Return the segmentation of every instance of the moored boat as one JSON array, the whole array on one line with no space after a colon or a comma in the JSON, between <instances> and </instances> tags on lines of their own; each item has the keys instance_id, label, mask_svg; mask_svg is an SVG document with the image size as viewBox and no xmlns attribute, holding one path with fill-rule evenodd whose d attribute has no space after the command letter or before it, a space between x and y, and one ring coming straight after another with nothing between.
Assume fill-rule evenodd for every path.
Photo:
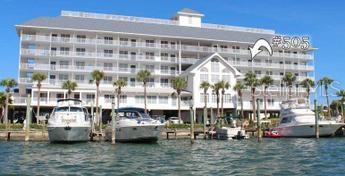
<instances>
[{"instance_id":1,"label":"moored boat","mask_svg":"<svg viewBox=\"0 0 345 176\"><path fill-rule=\"evenodd\" d=\"M159 139L162 130L165 124L160 122L159 120L155 120L151 118L148 114L144 112L144 109L140 108L120 108L118 111L119 116L116 120L116 141L121 142L139 142L150 143L155 142ZM107 127L105 131L105 138L107 141L111 141L112 129L111 122Z\"/></svg>"},{"instance_id":2,"label":"moored boat","mask_svg":"<svg viewBox=\"0 0 345 176\"><path fill-rule=\"evenodd\" d=\"M315 113L311 110L307 104L305 99L292 99L287 101L282 102L281 106L280 117L280 122L278 126L272 129L275 131L282 137L315 137ZM344 123L338 122L334 120L318 120L319 130L319 136L324 137L333 136L338 129L345 125Z\"/></svg>"},{"instance_id":3,"label":"moored boat","mask_svg":"<svg viewBox=\"0 0 345 176\"><path fill-rule=\"evenodd\" d=\"M48 126L47 124L49 138L50 142L82 142L89 141L90 137L91 124L90 121L90 116L86 108L82 106L82 101L75 99L62 99L57 101L57 105L53 110L48 120Z\"/></svg>"}]
</instances>

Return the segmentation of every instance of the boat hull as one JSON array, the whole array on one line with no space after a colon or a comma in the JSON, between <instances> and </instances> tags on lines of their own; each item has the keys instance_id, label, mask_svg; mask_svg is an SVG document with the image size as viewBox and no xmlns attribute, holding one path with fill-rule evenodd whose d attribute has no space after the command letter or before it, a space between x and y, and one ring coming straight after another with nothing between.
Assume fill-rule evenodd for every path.
<instances>
[{"instance_id":1,"label":"boat hull","mask_svg":"<svg viewBox=\"0 0 345 176\"><path fill-rule=\"evenodd\" d=\"M90 127L71 127L68 126L64 127L48 127L48 133L50 142L55 143L61 142L62 143L67 142L65 143L72 142L85 142L90 140Z\"/></svg>"},{"instance_id":2,"label":"boat hull","mask_svg":"<svg viewBox=\"0 0 345 176\"><path fill-rule=\"evenodd\" d=\"M152 143L157 142L160 136L163 126L159 125L149 125L145 126L136 126L122 127L116 128L116 136L115 138L117 142L122 142L143 143ZM111 137L112 133L111 127L107 127L105 137L107 141L111 141Z\"/></svg>"},{"instance_id":3,"label":"boat hull","mask_svg":"<svg viewBox=\"0 0 345 176\"><path fill-rule=\"evenodd\" d=\"M279 126L273 129L277 131L280 137L315 137L315 125L311 124L305 124L301 125L287 126L279 127ZM333 136L337 130L343 126L345 125L341 123L336 123L338 124L319 124L319 136L322 137L326 137Z\"/></svg>"}]
</instances>

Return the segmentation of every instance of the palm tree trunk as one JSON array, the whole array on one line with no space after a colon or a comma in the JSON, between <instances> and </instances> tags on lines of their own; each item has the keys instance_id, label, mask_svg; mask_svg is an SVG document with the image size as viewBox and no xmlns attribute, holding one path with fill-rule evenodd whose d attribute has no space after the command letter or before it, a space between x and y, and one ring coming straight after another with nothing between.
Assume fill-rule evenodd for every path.
<instances>
[{"instance_id":1,"label":"palm tree trunk","mask_svg":"<svg viewBox=\"0 0 345 176\"><path fill-rule=\"evenodd\" d=\"M264 108L265 118L267 118L267 88L265 88L264 93Z\"/></svg>"},{"instance_id":2,"label":"palm tree trunk","mask_svg":"<svg viewBox=\"0 0 345 176\"><path fill-rule=\"evenodd\" d=\"M327 106L328 110L327 108L328 112L328 117L331 117L330 111L330 107L328 93L328 88L325 88L326 96Z\"/></svg>"},{"instance_id":3,"label":"palm tree trunk","mask_svg":"<svg viewBox=\"0 0 345 176\"><path fill-rule=\"evenodd\" d=\"M181 111L180 107L181 101L180 93L179 92L177 96L178 100L178 116L180 123L181 121Z\"/></svg>"},{"instance_id":4,"label":"palm tree trunk","mask_svg":"<svg viewBox=\"0 0 345 176\"><path fill-rule=\"evenodd\" d=\"M219 105L220 100L218 99L220 99L219 94L220 93L216 94L217 108L217 118L221 117L220 116L220 112Z\"/></svg>"},{"instance_id":5,"label":"palm tree trunk","mask_svg":"<svg viewBox=\"0 0 345 176\"><path fill-rule=\"evenodd\" d=\"M7 92L6 95L6 101L5 108L4 117L4 121L6 129L7 129L8 121L8 111L9 97L9 92Z\"/></svg>"},{"instance_id":6,"label":"palm tree trunk","mask_svg":"<svg viewBox=\"0 0 345 176\"><path fill-rule=\"evenodd\" d=\"M40 89L41 89L39 85L38 87L38 94L37 107L36 122L37 125L38 123L38 116L40 116L40 97L41 97L40 93Z\"/></svg>"},{"instance_id":7,"label":"palm tree trunk","mask_svg":"<svg viewBox=\"0 0 345 176\"><path fill-rule=\"evenodd\" d=\"M100 126L100 122L101 124L100 120L99 109L99 86L97 83L96 88L96 117L98 124L99 128Z\"/></svg>"},{"instance_id":8,"label":"palm tree trunk","mask_svg":"<svg viewBox=\"0 0 345 176\"><path fill-rule=\"evenodd\" d=\"M255 98L255 88L252 88L252 103L253 117L254 122L256 119L256 113Z\"/></svg>"},{"instance_id":9,"label":"palm tree trunk","mask_svg":"<svg viewBox=\"0 0 345 176\"><path fill-rule=\"evenodd\" d=\"M291 91L292 87L293 86L289 86L289 99L291 99L291 95L292 89Z\"/></svg>"},{"instance_id":10,"label":"palm tree trunk","mask_svg":"<svg viewBox=\"0 0 345 176\"><path fill-rule=\"evenodd\" d=\"M118 91L117 96L117 111L118 113L120 102L120 93Z\"/></svg>"},{"instance_id":11,"label":"palm tree trunk","mask_svg":"<svg viewBox=\"0 0 345 176\"><path fill-rule=\"evenodd\" d=\"M243 103L243 97L241 92L240 98L241 100L240 99L241 103L241 117L243 120L244 116Z\"/></svg>"},{"instance_id":12,"label":"palm tree trunk","mask_svg":"<svg viewBox=\"0 0 345 176\"><path fill-rule=\"evenodd\" d=\"M224 106L223 108L224 100L224 94L222 91L222 95L221 106L221 116L224 117Z\"/></svg>"},{"instance_id":13,"label":"palm tree trunk","mask_svg":"<svg viewBox=\"0 0 345 176\"><path fill-rule=\"evenodd\" d=\"M146 90L147 92L146 87L146 82L144 82L144 105L145 113L147 113L147 101L146 103L147 99L147 94Z\"/></svg>"}]
</instances>

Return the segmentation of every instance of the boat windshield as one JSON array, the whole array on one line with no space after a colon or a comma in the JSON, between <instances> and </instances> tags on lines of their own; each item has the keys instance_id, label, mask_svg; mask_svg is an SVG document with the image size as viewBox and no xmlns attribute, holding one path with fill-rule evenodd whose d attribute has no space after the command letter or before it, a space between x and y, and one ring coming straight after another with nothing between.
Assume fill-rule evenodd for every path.
<instances>
[{"instance_id":1,"label":"boat windshield","mask_svg":"<svg viewBox=\"0 0 345 176\"><path fill-rule=\"evenodd\" d=\"M57 107L56 109L55 107L55 112L84 112L84 110L82 108L78 107Z\"/></svg>"},{"instance_id":2,"label":"boat windshield","mask_svg":"<svg viewBox=\"0 0 345 176\"><path fill-rule=\"evenodd\" d=\"M119 112L119 116L122 118L136 119L137 118L145 119L150 118L148 114L143 113L135 111L127 111L125 112Z\"/></svg>"}]
</instances>

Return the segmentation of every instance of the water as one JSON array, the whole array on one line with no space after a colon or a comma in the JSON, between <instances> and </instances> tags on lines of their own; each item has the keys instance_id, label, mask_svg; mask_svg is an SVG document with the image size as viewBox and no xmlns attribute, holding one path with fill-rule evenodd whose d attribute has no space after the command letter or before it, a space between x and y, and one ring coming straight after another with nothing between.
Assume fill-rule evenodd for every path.
<instances>
[{"instance_id":1,"label":"water","mask_svg":"<svg viewBox=\"0 0 345 176\"><path fill-rule=\"evenodd\" d=\"M109 143L101 142L94 142L74 144L51 144L47 142L0 142L0 175L7 174L39 174L60 175L64 174L89 175L102 175L106 174L117 175L234 175L345 175L345 138L329 138L327 139L264 139L262 143L257 143L255 139L236 141L197 140L195 144L191 145L189 140L161 140L156 144L117 144L114 146Z\"/></svg>"}]
</instances>

